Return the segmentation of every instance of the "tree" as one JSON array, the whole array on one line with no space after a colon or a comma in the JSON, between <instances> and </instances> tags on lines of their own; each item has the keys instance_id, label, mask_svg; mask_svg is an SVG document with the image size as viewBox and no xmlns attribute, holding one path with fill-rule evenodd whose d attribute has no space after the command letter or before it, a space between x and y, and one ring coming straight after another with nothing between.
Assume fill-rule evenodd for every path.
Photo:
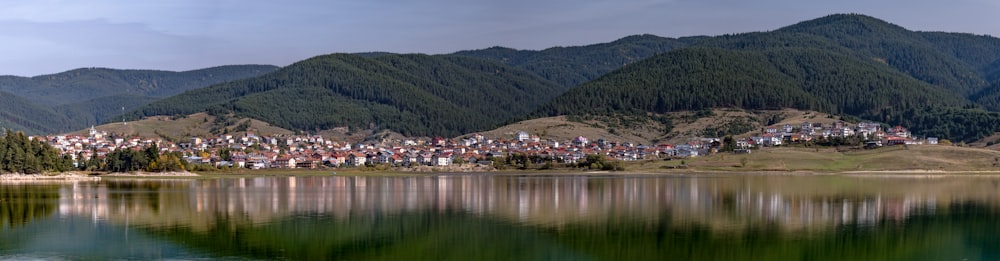
<instances>
[{"instance_id":1,"label":"tree","mask_svg":"<svg viewBox=\"0 0 1000 261\"><path fill-rule=\"evenodd\" d=\"M720 151L724 151L729 152L734 151L736 148L736 142L734 138L730 135L728 135L724 137Z\"/></svg>"}]
</instances>

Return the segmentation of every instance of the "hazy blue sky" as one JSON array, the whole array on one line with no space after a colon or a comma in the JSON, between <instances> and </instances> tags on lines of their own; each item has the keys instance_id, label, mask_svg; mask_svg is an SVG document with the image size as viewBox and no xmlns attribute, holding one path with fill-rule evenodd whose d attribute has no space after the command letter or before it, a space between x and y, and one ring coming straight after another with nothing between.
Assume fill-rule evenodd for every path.
<instances>
[{"instance_id":1,"label":"hazy blue sky","mask_svg":"<svg viewBox=\"0 0 1000 261\"><path fill-rule=\"evenodd\" d=\"M1000 0L843 0L837 1L759 0L476 0L304 0L300 1L190 0L153 1L98 0L80 1L58 0L7 0L0 12L0 75L31 76L58 72L81 67L96 67L185 70L228 64L272 64L281 66L316 55L339 52L387 51L392 52L448 53L461 50L501 46L523 49L541 49L554 46L572 46L611 41L628 35L646 33L670 37L764 31L834 13L860 13L874 16L913 30L964 32L1000 36Z\"/></svg>"}]
</instances>

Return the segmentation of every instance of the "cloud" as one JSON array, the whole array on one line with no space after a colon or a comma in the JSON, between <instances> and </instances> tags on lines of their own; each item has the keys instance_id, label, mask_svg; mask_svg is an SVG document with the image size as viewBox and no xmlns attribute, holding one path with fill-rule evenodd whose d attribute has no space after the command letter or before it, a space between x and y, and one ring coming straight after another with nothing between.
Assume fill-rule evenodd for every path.
<instances>
[{"instance_id":1,"label":"cloud","mask_svg":"<svg viewBox=\"0 0 1000 261\"><path fill-rule=\"evenodd\" d=\"M221 49L226 45L225 41L204 37L172 35L153 30L146 25L134 23L112 23L102 20L87 20L89 21L50 22L0 21L0 52L5 53L5 59L0 62L0 74L31 75L81 67L95 67L138 68L153 66L160 69L190 69L191 64L200 64L196 60L211 59L215 56L210 51ZM201 64L211 63L206 60Z\"/></svg>"}]
</instances>

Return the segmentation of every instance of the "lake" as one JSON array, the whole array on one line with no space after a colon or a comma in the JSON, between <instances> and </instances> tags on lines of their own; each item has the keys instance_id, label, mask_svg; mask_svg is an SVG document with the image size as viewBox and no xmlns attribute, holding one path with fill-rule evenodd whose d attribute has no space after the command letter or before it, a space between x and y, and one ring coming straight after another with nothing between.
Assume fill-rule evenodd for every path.
<instances>
[{"instance_id":1,"label":"lake","mask_svg":"<svg viewBox=\"0 0 1000 261\"><path fill-rule=\"evenodd\" d=\"M93 182L9 183L0 185L0 259L210 259L377 260L966 260L1000 260L1000 177L789 175L614 175L602 176L473 174L400 177L346 176L263 177L204 179L108 179Z\"/></svg>"}]
</instances>

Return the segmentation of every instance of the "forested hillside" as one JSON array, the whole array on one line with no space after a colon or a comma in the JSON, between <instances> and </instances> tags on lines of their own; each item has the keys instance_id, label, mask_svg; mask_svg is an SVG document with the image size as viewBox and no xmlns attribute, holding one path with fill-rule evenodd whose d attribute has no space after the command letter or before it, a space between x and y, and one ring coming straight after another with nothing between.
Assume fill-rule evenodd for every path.
<instances>
[{"instance_id":1,"label":"forested hillside","mask_svg":"<svg viewBox=\"0 0 1000 261\"><path fill-rule=\"evenodd\" d=\"M257 76L277 69L277 67L268 65L235 65L233 66L222 66L190 71L178 72L150 70L122 70L102 68L82 68L55 74L30 77L0 76L0 90L6 91L40 104L58 105L81 102L97 98L116 95L134 95L154 97L163 97L175 95L187 90L204 87L218 83Z\"/></svg>"},{"instance_id":2,"label":"forested hillside","mask_svg":"<svg viewBox=\"0 0 1000 261\"><path fill-rule=\"evenodd\" d=\"M63 115L54 112L52 109L34 104L23 98L4 91L0 91L0 128L15 130L27 130L31 132L54 133L60 130L53 126L63 125L71 125L71 121Z\"/></svg>"},{"instance_id":3,"label":"forested hillside","mask_svg":"<svg viewBox=\"0 0 1000 261\"><path fill-rule=\"evenodd\" d=\"M234 113L239 116L259 119L288 129L319 130L344 126L366 129L389 129L408 135L454 135L489 128L525 114L562 92L562 87L526 71L481 59L457 56L400 55L388 54L368 56L345 54L334 54L316 57L296 63L264 76L222 84L189 92L150 104L133 113L132 117L158 115L183 115L204 111L220 114Z\"/></svg>"},{"instance_id":4,"label":"forested hillside","mask_svg":"<svg viewBox=\"0 0 1000 261\"><path fill-rule=\"evenodd\" d=\"M484 49L458 52L453 55L467 56L488 59L530 71L542 77L558 83L567 88L575 87L583 83L597 78L611 71L663 52L686 46L701 39L696 37L677 39L661 37L649 34L629 36L612 42L584 46L566 47L554 47L539 51L519 50L501 47L495 47Z\"/></svg>"},{"instance_id":5,"label":"forested hillside","mask_svg":"<svg viewBox=\"0 0 1000 261\"><path fill-rule=\"evenodd\" d=\"M74 128L68 130L77 130L81 128L97 125L111 121L120 121L123 113L123 108L127 108L131 109L140 107L160 99L154 97L124 94L125 95L116 95L97 98L81 102L54 106L53 111L68 118L72 121L71 126L77 126Z\"/></svg>"},{"instance_id":6,"label":"forested hillside","mask_svg":"<svg viewBox=\"0 0 1000 261\"><path fill-rule=\"evenodd\" d=\"M685 110L696 110L717 107L733 107L755 109L794 108L836 112L869 117L877 117L890 112L882 110L892 108L905 109L917 106L961 106L966 104L963 98L912 78L872 61L863 61L829 51L799 48L776 48L768 51L730 50L715 48L686 48L642 61L627 69L616 71L557 98L543 108L549 114L585 114L665 112Z\"/></svg>"},{"instance_id":7,"label":"forested hillside","mask_svg":"<svg viewBox=\"0 0 1000 261\"><path fill-rule=\"evenodd\" d=\"M877 19L861 15L833 15L768 32L727 35L705 39L688 47L662 54L626 67L569 91L541 108L536 116L587 114L642 114L721 107L737 107L750 109L799 108L853 116L887 123L908 125L919 134L966 140L978 139L1000 130L1000 116L983 108L997 109L997 87L990 84L996 74L996 59L1000 58L1000 39L962 34L913 32Z\"/></svg>"},{"instance_id":8,"label":"forested hillside","mask_svg":"<svg viewBox=\"0 0 1000 261\"><path fill-rule=\"evenodd\" d=\"M145 70L120 70L100 68L92 68L78 69L56 74L31 77L0 76L0 99L6 101L1 105L4 109L0 114L0 127L14 129L34 134L64 132L83 128L106 121L122 113L122 107L133 109L158 99L177 94L187 90L204 87L214 84L256 76L275 70L278 67L267 65L235 65L180 72Z\"/></svg>"}]
</instances>

